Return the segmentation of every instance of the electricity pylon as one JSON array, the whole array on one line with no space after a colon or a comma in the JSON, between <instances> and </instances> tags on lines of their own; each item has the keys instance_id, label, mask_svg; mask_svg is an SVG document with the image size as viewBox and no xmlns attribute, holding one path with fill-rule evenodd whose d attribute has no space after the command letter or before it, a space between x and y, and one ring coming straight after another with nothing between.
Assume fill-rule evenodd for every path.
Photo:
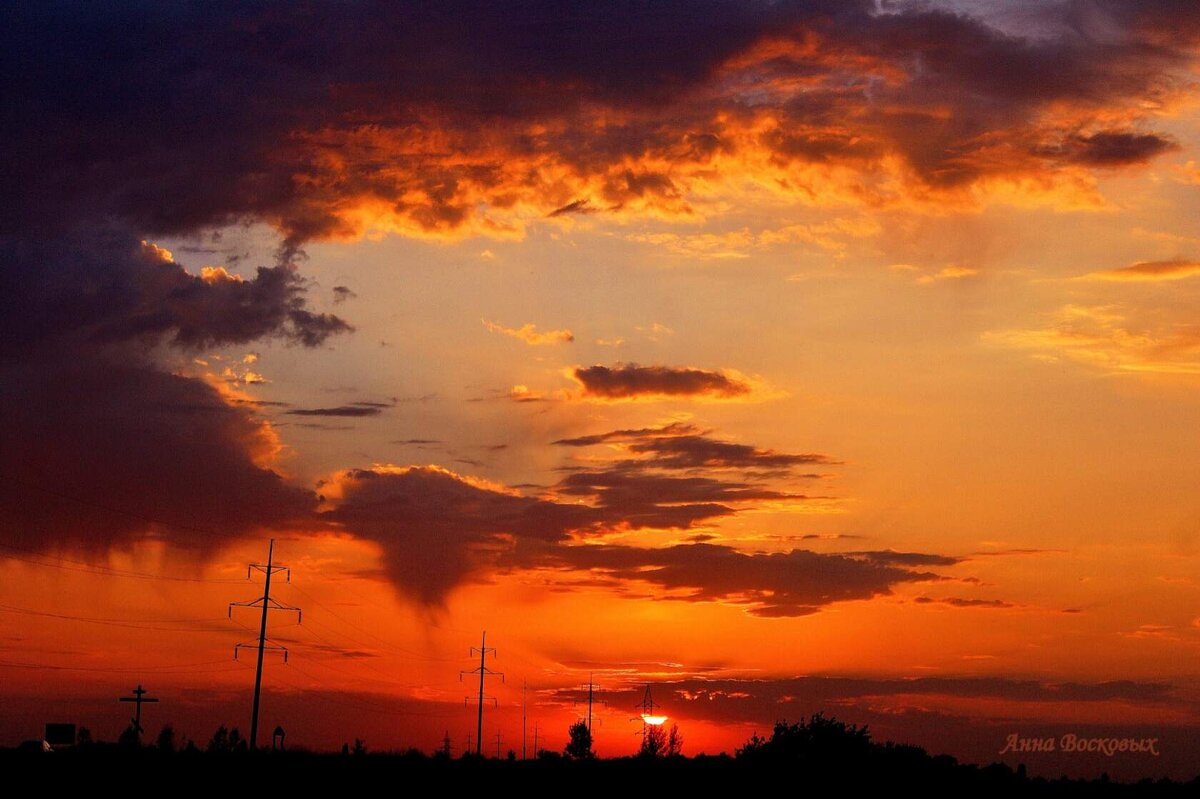
<instances>
[{"instance_id":1,"label":"electricity pylon","mask_svg":"<svg viewBox=\"0 0 1200 799\"><path fill-rule=\"evenodd\" d=\"M486 631L484 631L482 637L480 648L471 647L471 655L478 653L480 657L480 665L475 669L468 671L460 671L460 682L465 674L479 674L477 727L475 739L476 747L476 754L481 756L482 734L482 728L485 676L499 676L504 683L504 673L490 670L486 666L486 657L489 652L495 658L498 654L496 648L486 647Z\"/></svg>"},{"instance_id":2,"label":"electricity pylon","mask_svg":"<svg viewBox=\"0 0 1200 799\"><path fill-rule=\"evenodd\" d=\"M296 607L284 605L272 598L270 592L272 575L278 572L286 572L287 580L290 584L290 568L273 563L273 553L274 539L270 539L267 565L253 563L248 565L247 580L255 570L266 574L263 597L243 602L233 602L229 604L229 615L231 619L233 607L250 607L261 608L260 630L257 643L240 643L235 646L235 660L241 648L257 648L257 659L250 734L250 750L256 749L264 655L266 649L283 652L285 664L287 660L287 648L277 644L267 645L267 623L269 610L278 610L297 613L297 623L301 622L301 610Z\"/></svg>"}]
</instances>

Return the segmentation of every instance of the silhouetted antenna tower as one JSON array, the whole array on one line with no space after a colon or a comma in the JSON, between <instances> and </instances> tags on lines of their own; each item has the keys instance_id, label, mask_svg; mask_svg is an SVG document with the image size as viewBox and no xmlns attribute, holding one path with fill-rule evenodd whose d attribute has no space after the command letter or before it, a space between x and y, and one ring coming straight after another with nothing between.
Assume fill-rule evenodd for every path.
<instances>
[{"instance_id":1,"label":"silhouetted antenna tower","mask_svg":"<svg viewBox=\"0 0 1200 799\"><path fill-rule=\"evenodd\" d=\"M273 563L273 553L274 539L270 539L267 565L253 563L248 565L247 580L255 570L265 574L265 582L263 596L254 600L230 603L228 612L231 619L233 607L248 607L261 608L260 630L257 643L240 643L235 646L235 660L242 648L257 648L257 660L250 732L250 750L256 749L264 653L268 649L282 652L286 664L288 653L286 647L274 643L267 645L267 623L269 610L277 610L297 613L297 624L301 622L301 610L296 607L283 605L271 597L270 592L272 577L276 572L286 572L286 579L290 584L290 569Z\"/></svg>"},{"instance_id":2,"label":"silhouetted antenna tower","mask_svg":"<svg viewBox=\"0 0 1200 799\"><path fill-rule=\"evenodd\" d=\"M661 709L660 705L653 700L651 692L651 686L647 683L642 702L635 706L635 709L640 711L640 715L631 720L642 720L642 730L637 733L645 740L650 727L660 726L667 720L667 716L654 712Z\"/></svg>"},{"instance_id":3,"label":"silhouetted antenna tower","mask_svg":"<svg viewBox=\"0 0 1200 799\"><path fill-rule=\"evenodd\" d=\"M120 697L119 701L123 703L135 703L136 708L134 717L131 720L132 727L139 740L143 730L141 723L141 712L143 703L158 703L159 699L144 696L147 692L140 683L132 692L133 697Z\"/></svg>"},{"instance_id":4,"label":"silhouetted antenna tower","mask_svg":"<svg viewBox=\"0 0 1200 799\"><path fill-rule=\"evenodd\" d=\"M495 736L496 750L496 758L498 761L501 757L501 743L502 739L500 730L498 729Z\"/></svg>"},{"instance_id":5,"label":"silhouetted antenna tower","mask_svg":"<svg viewBox=\"0 0 1200 799\"><path fill-rule=\"evenodd\" d=\"M452 748L451 739L448 730L446 730L442 743L442 751L447 758L452 757Z\"/></svg>"},{"instance_id":6,"label":"silhouetted antenna tower","mask_svg":"<svg viewBox=\"0 0 1200 799\"><path fill-rule=\"evenodd\" d=\"M486 631L484 631L482 637L480 648L471 647L471 655L478 653L480 657L480 665L475 669L468 671L460 671L460 682L465 674L479 674L477 730L476 735L476 754L481 756L483 705L484 707L484 692L485 676L499 676L504 683L504 674L490 670L486 666L486 658L489 652L494 658L498 655L497 650L486 646Z\"/></svg>"}]
</instances>

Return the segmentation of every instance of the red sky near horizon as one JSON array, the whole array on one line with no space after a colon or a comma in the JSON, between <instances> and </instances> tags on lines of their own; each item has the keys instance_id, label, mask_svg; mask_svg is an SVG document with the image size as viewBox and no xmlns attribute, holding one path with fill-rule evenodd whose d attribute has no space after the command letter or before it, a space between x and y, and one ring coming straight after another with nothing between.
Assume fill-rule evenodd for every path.
<instances>
[{"instance_id":1,"label":"red sky near horizon","mask_svg":"<svg viewBox=\"0 0 1200 799\"><path fill-rule=\"evenodd\" d=\"M0 746L39 736L45 721L75 721L113 739L127 722L118 698L140 682L163 701L145 711L150 735L165 722L202 744L219 723L247 731L253 662L232 647L256 637L256 616L227 606L262 589L245 575L272 539L292 578L273 593L304 616L273 615L269 635L290 657L267 656L261 737L281 723L292 745L331 749L363 737L371 749L463 747L475 724L468 652L485 628L499 655L484 724L485 751L521 749L524 689L528 742L561 749L589 676L599 685L597 748L603 756L633 752L644 685L683 732L685 753L733 751L753 733L818 711L872 727L876 735L986 763L1012 734L1160 737L1162 755L1012 757L1040 773L1194 776L1200 769L1199 610L1200 328L1200 12L1188 2L703 2L490 5L485 3L5 9L5 186L0 226Z\"/></svg>"}]
</instances>

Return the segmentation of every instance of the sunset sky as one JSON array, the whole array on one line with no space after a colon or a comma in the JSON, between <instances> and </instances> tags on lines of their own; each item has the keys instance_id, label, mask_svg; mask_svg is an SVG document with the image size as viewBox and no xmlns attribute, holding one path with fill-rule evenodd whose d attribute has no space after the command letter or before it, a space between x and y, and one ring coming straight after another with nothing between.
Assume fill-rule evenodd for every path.
<instances>
[{"instance_id":1,"label":"sunset sky","mask_svg":"<svg viewBox=\"0 0 1200 799\"><path fill-rule=\"evenodd\" d=\"M248 732L253 660L232 648L257 636L257 615L226 607L262 592L245 565L265 560L269 539L292 574L273 594L304 614L273 614L269 636L291 654L266 658L261 738L281 723L291 744L327 750L362 737L371 749L463 747L475 727L469 653L485 628L506 682L489 681L484 750L521 748L522 683L527 685L529 741L560 750L590 674L599 687L595 746L605 757L633 752L644 684L684 735L684 753L731 751L775 722L824 711L888 737L987 763L1012 733L1159 737L1161 757L1025 756L1035 772L1195 776L1200 766L1200 219L1200 7L1188 1L527 2L18 4L1 10L0 275L0 746L40 737L45 721L75 721L112 740L128 721L116 698L142 682L162 702L144 711L150 736L165 723L203 744L219 723Z\"/></svg>"}]
</instances>

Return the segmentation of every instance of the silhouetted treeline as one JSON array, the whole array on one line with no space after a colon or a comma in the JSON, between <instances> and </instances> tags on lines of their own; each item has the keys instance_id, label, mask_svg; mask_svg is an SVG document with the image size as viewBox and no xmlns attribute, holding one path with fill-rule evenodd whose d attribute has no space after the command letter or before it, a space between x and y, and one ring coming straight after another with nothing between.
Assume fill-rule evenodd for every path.
<instances>
[{"instance_id":1,"label":"silhouetted treeline","mask_svg":"<svg viewBox=\"0 0 1200 799\"><path fill-rule=\"evenodd\" d=\"M562 791L581 784L592 790L655 786L681 791L749 793L757 786L782 786L797 794L821 790L869 790L892 793L901 789L951 791L984 796L1200 796L1200 777L1187 782L1162 780L1123 784L1105 779L1085 780L1029 778L1023 771L999 763L986 766L963 764L948 756L932 756L919 747L871 741L868 730L817 714L799 723L777 723L769 737L754 736L732 756L637 755L607 759L588 756L590 740L578 732L571 756L546 751L529 760L449 756L444 751L429 755L415 749L400 753L370 752L361 740L337 753L248 751L239 737L221 727L206 746L176 746L171 732L146 745L91 743L46 754L38 747L0 750L0 767L11 781L30 779L43 793L68 788L98 789L125 785L132 776L170 791L176 785L190 793L207 788L222 790L241 777L268 778L273 789L302 788L306 790L374 785L376 779L397 784L436 785L446 789L478 785Z\"/></svg>"}]
</instances>

